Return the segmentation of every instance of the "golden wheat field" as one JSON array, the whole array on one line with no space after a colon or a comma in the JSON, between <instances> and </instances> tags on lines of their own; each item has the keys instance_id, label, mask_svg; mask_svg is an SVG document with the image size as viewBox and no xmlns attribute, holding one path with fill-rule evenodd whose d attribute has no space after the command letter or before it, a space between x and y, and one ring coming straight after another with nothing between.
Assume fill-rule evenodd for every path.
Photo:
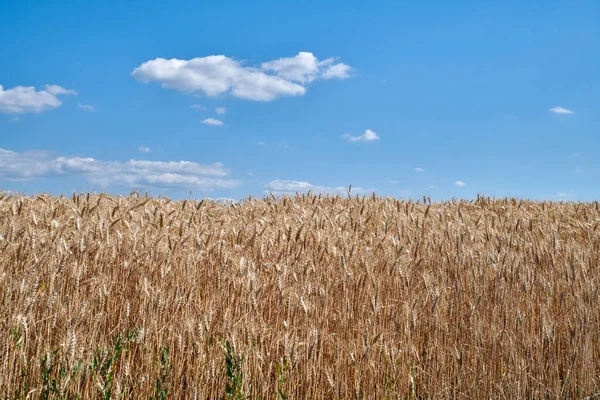
<instances>
[{"instance_id":1,"label":"golden wheat field","mask_svg":"<svg viewBox=\"0 0 600 400\"><path fill-rule=\"evenodd\" d=\"M139 196L76 195L69 197L2 195L0 201L0 387L2 398L81 399L214 399L219 398L284 399L351 398L364 399L465 398L594 398L600 390L600 212L598 203L563 203L488 199L439 203L402 201L374 196L349 198L311 195L245 201L231 205L208 201L177 201Z\"/></svg>"}]
</instances>

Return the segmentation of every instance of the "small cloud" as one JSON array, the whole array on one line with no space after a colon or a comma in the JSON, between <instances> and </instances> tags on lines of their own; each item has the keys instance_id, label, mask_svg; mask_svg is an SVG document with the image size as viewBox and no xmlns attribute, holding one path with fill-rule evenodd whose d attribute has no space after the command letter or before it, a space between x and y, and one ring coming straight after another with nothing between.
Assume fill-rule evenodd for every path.
<instances>
[{"instance_id":1,"label":"small cloud","mask_svg":"<svg viewBox=\"0 0 600 400\"><path fill-rule=\"evenodd\" d=\"M261 146L275 146L286 149L290 148L289 144L285 142L269 143L262 141L260 141L256 143Z\"/></svg>"},{"instance_id":2,"label":"small cloud","mask_svg":"<svg viewBox=\"0 0 600 400\"><path fill-rule=\"evenodd\" d=\"M227 108L225 107L217 107L216 109L216 113L220 115L225 115L227 111Z\"/></svg>"},{"instance_id":3,"label":"small cloud","mask_svg":"<svg viewBox=\"0 0 600 400\"><path fill-rule=\"evenodd\" d=\"M569 196L568 193L564 192L557 192L556 195L558 197L564 198Z\"/></svg>"},{"instance_id":4,"label":"small cloud","mask_svg":"<svg viewBox=\"0 0 600 400\"><path fill-rule=\"evenodd\" d=\"M28 87L20 86L5 90L0 84L0 112L10 114L38 113L60 107L63 102L56 96L65 95L77 95L76 91L63 88L57 85L45 85L44 90L37 90L32 86Z\"/></svg>"},{"instance_id":5,"label":"small cloud","mask_svg":"<svg viewBox=\"0 0 600 400\"><path fill-rule=\"evenodd\" d=\"M84 178L91 184L103 187L110 186L122 186L136 188L150 187L157 188L193 188L203 190L228 189L234 188L240 185L242 181L226 178L231 172L220 163L215 163L206 165L188 161L150 161L133 159L126 162L110 160L99 160L87 157L52 157L50 153L41 151L19 153L10 150L0 149L0 180L21 181L30 181L36 179L53 178L68 176Z\"/></svg>"},{"instance_id":6,"label":"small cloud","mask_svg":"<svg viewBox=\"0 0 600 400\"><path fill-rule=\"evenodd\" d=\"M199 104L192 104L190 107L194 109L203 111L207 108Z\"/></svg>"},{"instance_id":7,"label":"small cloud","mask_svg":"<svg viewBox=\"0 0 600 400\"><path fill-rule=\"evenodd\" d=\"M557 114L573 114L574 112L570 110L560 106L556 106L549 109L549 112Z\"/></svg>"},{"instance_id":8,"label":"small cloud","mask_svg":"<svg viewBox=\"0 0 600 400\"><path fill-rule=\"evenodd\" d=\"M428 189L436 189L439 187L435 185L430 185L429 184Z\"/></svg>"},{"instance_id":9,"label":"small cloud","mask_svg":"<svg viewBox=\"0 0 600 400\"><path fill-rule=\"evenodd\" d=\"M17 122L21 120L21 117L17 116L13 117L9 120L12 122Z\"/></svg>"},{"instance_id":10,"label":"small cloud","mask_svg":"<svg viewBox=\"0 0 600 400\"><path fill-rule=\"evenodd\" d=\"M141 153L149 153L151 151L149 147L145 146L140 146L138 150Z\"/></svg>"},{"instance_id":11,"label":"small cloud","mask_svg":"<svg viewBox=\"0 0 600 400\"><path fill-rule=\"evenodd\" d=\"M91 112L95 112L96 110L94 106L78 103L77 106L80 109Z\"/></svg>"},{"instance_id":12,"label":"small cloud","mask_svg":"<svg viewBox=\"0 0 600 400\"><path fill-rule=\"evenodd\" d=\"M58 85L45 85L45 91L53 95L77 95L77 92L74 90L66 89Z\"/></svg>"},{"instance_id":13,"label":"small cloud","mask_svg":"<svg viewBox=\"0 0 600 400\"><path fill-rule=\"evenodd\" d=\"M343 79L350 77L351 67L342 63L334 64L335 60L333 57L320 61L311 52L301 52L293 57L287 57L263 63L261 67L264 71L273 72L280 78L294 82L298 82L302 85L309 83L319 78L324 80L336 78Z\"/></svg>"},{"instance_id":14,"label":"small cloud","mask_svg":"<svg viewBox=\"0 0 600 400\"><path fill-rule=\"evenodd\" d=\"M352 68L348 65L341 63L333 65L323 72L322 77L324 79L331 79L335 78L340 79L348 79L351 75Z\"/></svg>"},{"instance_id":15,"label":"small cloud","mask_svg":"<svg viewBox=\"0 0 600 400\"><path fill-rule=\"evenodd\" d=\"M466 186L466 183L462 181L459 180L455 182L454 185L458 187L462 187Z\"/></svg>"},{"instance_id":16,"label":"small cloud","mask_svg":"<svg viewBox=\"0 0 600 400\"><path fill-rule=\"evenodd\" d=\"M351 136L351 135L347 133L343 135L342 136L342 137L347 139L349 142L353 142L366 141L364 142L380 140L379 136L376 133L369 129L367 129L362 135L356 136Z\"/></svg>"},{"instance_id":17,"label":"small cloud","mask_svg":"<svg viewBox=\"0 0 600 400\"><path fill-rule=\"evenodd\" d=\"M425 171L425 169L420 167L418 167L414 168L414 171L417 172L421 173Z\"/></svg>"},{"instance_id":18,"label":"small cloud","mask_svg":"<svg viewBox=\"0 0 600 400\"><path fill-rule=\"evenodd\" d=\"M577 167L574 172L577 174L581 174L583 171L581 168Z\"/></svg>"},{"instance_id":19,"label":"small cloud","mask_svg":"<svg viewBox=\"0 0 600 400\"><path fill-rule=\"evenodd\" d=\"M265 185L265 189L277 195L287 194L288 195L292 195L296 193L307 193L307 192L337 195L343 195L348 193L349 187L344 187L340 186L336 187L314 185L307 182L288 180L274 180ZM367 192L359 187L351 187L351 194L363 194Z\"/></svg>"},{"instance_id":20,"label":"small cloud","mask_svg":"<svg viewBox=\"0 0 600 400\"><path fill-rule=\"evenodd\" d=\"M580 155L580 153L573 153L572 156L575 157L579 157Z\"/></svg>"},{"instance_id":21,"label":"small cloud","mask_svg":"<svg viewBox=\"0 0 600 400\"><path fill-rule=\"evenodd\" d=\"M204 120L203 119L202 123L207 125L220 126L224 124L221 120L216 119L212 118L208 118Z\"/></svg>"},{"instance_id":22,"label":"small cloud","mask_svg":"<svg viewBox=\"0 0 600 400\"><path fill-rule=\"evenodd\" d=\"M400 181L398 180L390 180L389 183L395 185L400 183Z\"/></svg>"},{"instance_id":23,"label":"small cloud","mask_svg":"<svg viewBox=\"0 0 600 400\"><path fill-rule=\"evenodd\" d=\"M206 197L206 201L207 200L213 201L224 205L229 205L234 204L238 202L238 200L233 198L225 197L214 198Z\"/></svg>"}]
</instances>

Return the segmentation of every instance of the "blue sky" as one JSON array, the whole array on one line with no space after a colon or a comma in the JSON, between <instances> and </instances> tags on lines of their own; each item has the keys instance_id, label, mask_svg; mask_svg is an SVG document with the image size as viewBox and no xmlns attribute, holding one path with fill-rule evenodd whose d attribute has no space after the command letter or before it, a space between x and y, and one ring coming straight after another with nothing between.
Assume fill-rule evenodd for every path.
<instances>
[{"instance_id":1,"label":"blue sky","mask_svg":"<svg viewBox=\"0 0 600 400\"><path fill-rule=\"evenodd\" d=\"M597 200L600 196L600 4L596 1L561 1L361 2L293 3L113 1L96 2L5 1L0 4L0 189L27 193L89 191L127 194L134 189L179 198L234 198L306 190L336 194L352 183L356 193L375 193L402 198L474 198L477 193L498 197L511 196L538 199Z\"/></svg>"}]
</instances>

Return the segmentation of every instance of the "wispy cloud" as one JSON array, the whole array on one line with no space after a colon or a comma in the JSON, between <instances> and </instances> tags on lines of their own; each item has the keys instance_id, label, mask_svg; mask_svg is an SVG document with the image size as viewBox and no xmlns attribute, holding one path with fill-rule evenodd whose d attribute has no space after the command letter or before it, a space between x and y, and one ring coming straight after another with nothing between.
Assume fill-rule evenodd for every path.
<instances>
[{"instance_id":1,"label":"wispy cloud","mask_svg":"<svg viewBox=\"0 0 600 400\"><path fill-rule=\"evenodd\" d=\"M345 79L351 77L351 72L354 70L350 66L342 63L337 64L333 65L325 70L321 76L325 79L333 79L331 78Z\"/></svg>"},{"instance_id":2,"label":"wispy cloud","mask_svg":"<svg viewBox=\"0 0 600 400\"><path fill-rule=\"evenodd\" d=\"M307 182L288 180L274 180L265 185L266 191L279 195L283 194L292 195L296 193L305 193L309 192L327 194L337 194L342 195L347 194L349 187L340 186L336 187L316 185ZM363 194L367 191L359 187L352 187L351 192L353 194Z\"/></svg>"},{"instance_id":3,"label":"wispy cloud","mask_svg":"<svg viewBox=\"0 0 600 400\"><path fill-rule=\"evenodd\" d=\"M311 52L301 52L293 57L282 58L273 61L262 63L261 68L265 71L273 72L278 76L284 79L302 84L309 83L319 78L324 79L330 79L335 78L344 79L349 77L352 68L346 64L340 63L334 64L336 58L330 58L320 61Z\"/></svg>"},{"instance_id":4,"label":"wispy cloud","mask_svg":"<svg viewBox=\"0 0 600 400\"><path fill-rule=\"evenodd\" d=\"M557 114L572 114L575 112L573 111L560 106L556 106L549 109L549 112Z\"/></svg>"},{"instance_id":5,"label":"wispy cloud","mask_svg":"<svg viewBox=\"0 0 600 400\"><path fill-rule=\"evenodd\" d=\"M90 112L95 112L96 110L95 106L89 105L78 103L77 106L80 109Z\"/></svg>"},{"instance_id":6,"label":"wispy cloud","mask_svg":"<svg viewBox=\"0 0 600 400\"><path fill-rule=\"evenodd\" d=\"M44 90L37 90L32 86L27 87L21 86L17 86L11 89L5 90L0 84L0 112L11 114L16 114L37 113L48 110L54 109L60 107L62 103L57 96L64 95L76 95L77 91L66 89L57 85L45 85Z\"/></svg>"},{"instance_id":7,"label":"wispy cloud","mask_svg":"<svg viewBox=\"0 0 600 400\"><path fill-rule=\"evenodd\" d=\"M227 108L225 107L217 107L216 110L215 110L218 115L225 115L227 111Z\"/></svg>"},{"instance_id":8,"label":"wispy cloud","mask_svg":"<svg viewBox=\"0 0 600 400\"><path fill-rule=\"evenodd\" d=\"M151 151L149 147L145 146L140 146L138 150L141 153L149 153Z\"/></svg>"},{"instance_id":9,"label":"wispy cloud","mask_svg":"<svg viewBox=\"0 0 600 400\"><path fill-rule=\"evenodd\" d=\"M556 196L562 198L569 197L569 194L565 192L558 192L557 191Z\"/></svg>"},{"instance_id":10,"label":"wispy cloud","mask_svg":"<svg viewBox=\"0 0 600 400\"><path fill-rule=\"evenodd\" d=\"M465 182L458 180L453 184L458 187L463 187L467 185Z\"/></svg>"},{"instance_id":11,"label":"wispy cloud","mask_svg":"<svg viewBox=\"0 0 600 400\"><path fill-rule=\"evenodd\" d=\"M203 124L216 126L220 126L224 124L224 122L220 120L213 118L207 118L202 121Z\"/></svg>"},{"instance_id":12,"label":"wispy cloud","mask_svg":"<svg viewBox=\"0 0 600 400\"><path fill-rule=\"evenodd\" d=\"M51 84L49 85L45 85L45 91L46 91L51 94L56 96L59 95L77 95L77 94L76 90L66 89L58 85Z\"/></svg>"},{"instance_id":13,"label":"wispy cloud","mask_svg":"<svg viewBox=\"0 0 600 400\"><path fill-rule=\"evenodd\" d=\"M109 186L123 186L133 188L149 187L162 188L192 188L206 190L236 188L241 182L237 180L224 178L230 174L230 170L226 168L220 163L205 165L188 161L150 161L133 159L126 162L97 160L89 157L52 157L50 153L42 151L25 152L21 153L0 149L0 179L20 181L24 181L65 176L72 176L84 178L90 183L104 187Z\"/></svg>"},{"instance_id":14,"label":"wispy cloud","mask_svg":"<svg viewBox=\"0 0 600 400\"><path fill-rule=\"evenodd\" d=\"M290 145L286 142L268 143L263 141L259 141L257 144L261 146L274 146L286 149L290 148Z\"/></svg>"},{"instance_id":15,"label":"wispy cloud","mask_svg":"<svg viewBox=\"0 0 600 400\"><path fill-rule=\"evenodd\" d=\"M580 174L584 172L583 171L581 168L577 167L576 167L574 171L576 174Z\"/></svg>"},{"instance_id":16,"label":"wispy cloud","mask_svg":"<svg viewBox=\"0 0 600 400\"><path fill-rule=\"evenodd\" d=\"M436 189L439 187L435 185L430 185L429 184L428 189Z\"/></svg>"},{"instance_id":17,"label":"wispy cloud","mask_svg":"<svg viewBox=\"0 0 600 400\"><path fill-rule=\"evenodd\" d=\"M225 197L221 197L217 198L206 197L206 199L212 201L223 204L228 204L226 205L238 203L238 200L234 198Z\"/></svg>"},{"instance_id":18,"label":"wispy cloud","mask_svg":"<svg viewBox=\"0 0 600 400\"><path fill-rule=\"evenodd\" d=\"M186 60L157 58L146 62L135 68L131 75L142 82L159 82L163 87L188 92L200 92L210 97L226 94L243 99L255 101L272 101L281 97L305 95L307 89L305 85L317 79L347 79L350 75L351 67L341 63L335 63L334 57L319 61L311 52L301 52L296 56L265 62L258 66L245 66L241 61L222 55L214 55Z\"/></svg>"},{"instance_id":19,"label":"wispy cloud","mask_svg":"<svg viewBox=\"0 0 600 400\"><path fill-rule=\"evenodd\" d=\"M414 168L414 171L417 172L421 173L425 171L425 169L420 167L418 167Z\"/></svg>"},{"instance_id":20,"label":"wispy cloud","mask_svg":"<svg viewBox=\"0 0 600 400\"><path fill-rule=\"evenodd\" d=\"M198 104L194 104L190 105L191 106L189 107L194 109L203 111L206 110L206 107L202 105Z\"/></svg>"},{"instance_id":21,"label":"wispy cloud","mask_svg":"<svg viewBox=\"0 0 600 400\"><path fill-rule=\"evenodd\" d=\"M380 140L379 136L376 133L369 129L368 129L361 135L357 136L353 136L347 133L341 136L346 139L350 142L356 142L363 141L368 142L373 141Z\"/></svg>"}]
</instances>

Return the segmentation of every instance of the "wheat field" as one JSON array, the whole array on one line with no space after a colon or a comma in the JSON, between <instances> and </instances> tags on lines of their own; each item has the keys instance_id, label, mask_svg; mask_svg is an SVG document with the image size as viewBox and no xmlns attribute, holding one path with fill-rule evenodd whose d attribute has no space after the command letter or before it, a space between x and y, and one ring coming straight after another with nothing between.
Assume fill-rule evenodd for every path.
<instances>
[{"instance_id":1,"label":"wheat field","mask_svg":"<svg viewBox=\"0 0 600 400\"><path fill-rule=\"evenodd\" d=\"M140 196L74 195L70 197L0 195L0 394L7 399L122 399L211 399L222 398L281 399L354 398L358 399L597 398L600 391L600 216L599 203L539 202L486 198L438 203L406 201L376 197L339 197L311 195L246 200L235 205L208 201L178 201Z\"/></svg>"}]
</instances>

